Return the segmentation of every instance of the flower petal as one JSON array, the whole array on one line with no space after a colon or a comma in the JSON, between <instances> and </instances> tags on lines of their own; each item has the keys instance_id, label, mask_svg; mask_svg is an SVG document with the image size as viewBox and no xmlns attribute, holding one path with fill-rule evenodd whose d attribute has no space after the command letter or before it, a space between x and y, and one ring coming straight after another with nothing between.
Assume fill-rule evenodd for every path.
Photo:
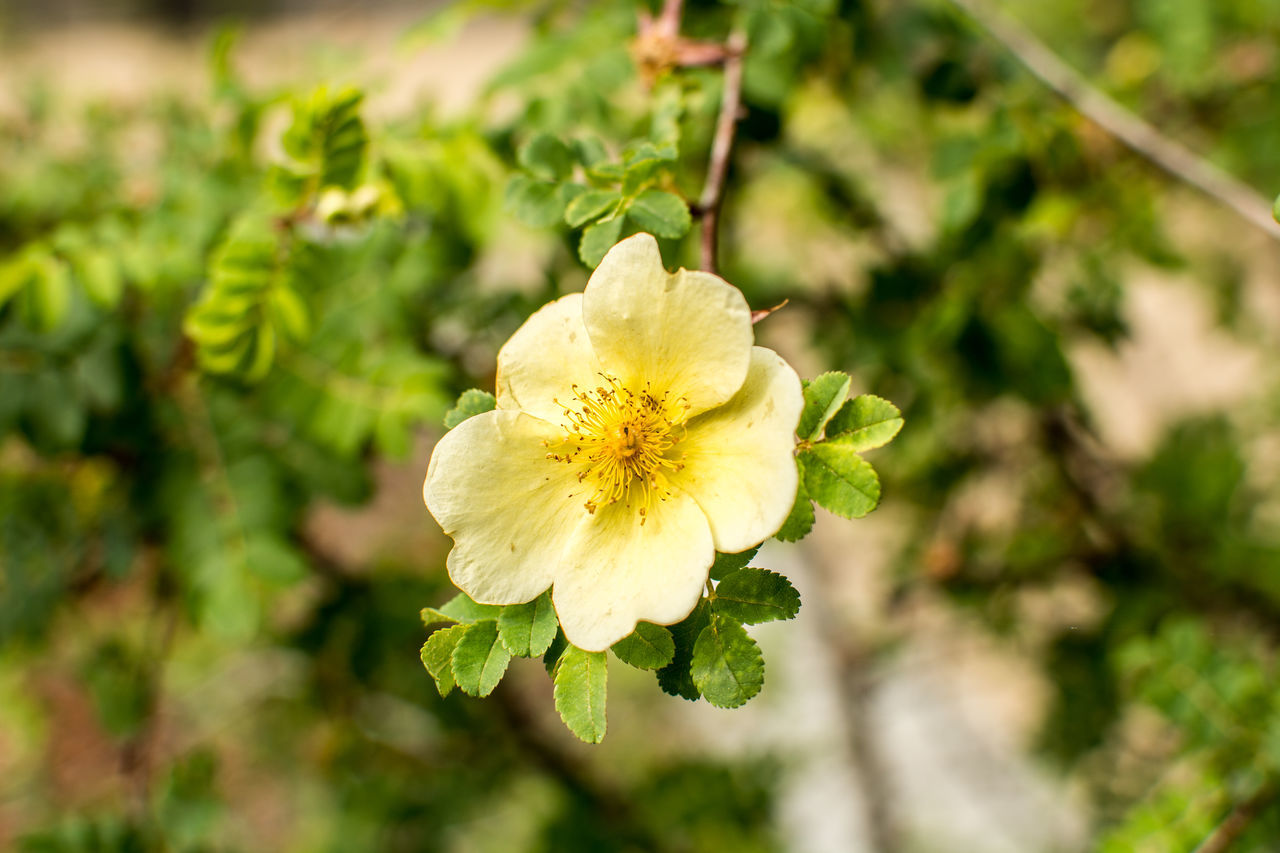
<instances>
[{"instance_id":1,"label":"flower petal","mask_svg":"<svg viewBox=\"0 0 1280 853\"><path fill-rule=\"evenodd\" d=\"M700 597L714 556L711 536L704 513L690 497L678 491L653 507L643 526L635 510L620 502L600 507L588 521L579 526L557 570L551 597L568 641L586 651L602 651L632 632L640 619L662 624L675 624L690 613Z\"/></svg>"},{"instance_id":2,"label":"flower petal","mask_svg":"<svg viewBox=\"0 0 1280 853\"><path fill-rule=\"evenodd\" d=\"M749 308L741 292L719 277L708 273L681 269L671 275L664 269L656 240L648 234L638 234L613 246L590 278L583 299L583 316L594 350L604 368L630 388L638 388L648 381L656 391L685 396L692 415L723 403L737 392L746 376L753 339Z\"/></svg>"},{"instance_id":3,"label":"flower petal","mask_svg":"<svg viewBox=\"0 0 1280 853\"><path fill-rule=\"evenodd\" d=\"M455 543L446 563L453 582L478 602L493 604L524 603L550 587L554 571L574 531L587 516L582 487L573 468L547 459L545 441L563 438L562 428L518 412L496 410L469 418L442 438L433 452L423 489L425 505Z\"/></svg>"},{"instance_id":4,"label":"flower petal","mask_svg":"<svg viewBox=\"0 0 1280 853\"><path fill-rule=\"evenodd\" d=\"M793 369L769 348L753 347L749 373L740 391L726 404L689 421L686 435L678 447L683 454L684 468L672 475L672 482L695 499L708 518L718 552L735 553L759 543L779 529L792 508L798 485L798 472L794 456L795 432L804 403L800 381Z\"/></svg>"},{"instance_id":5,"label":"flower petal","mask_svg":"<svg viewBox=\"0 0 1280 853\"><path fill-rule=\"evenodd\" d=\"M576 383L589 389L600 383L600 368L583 322L583 294L570 294L548 304L529 317L500 350L497 360L496 398L498 408L523 411L555 424L564 423L564 409L555 401L568 402L573 396L572 386Z\"/></svg>"}]
</instances>

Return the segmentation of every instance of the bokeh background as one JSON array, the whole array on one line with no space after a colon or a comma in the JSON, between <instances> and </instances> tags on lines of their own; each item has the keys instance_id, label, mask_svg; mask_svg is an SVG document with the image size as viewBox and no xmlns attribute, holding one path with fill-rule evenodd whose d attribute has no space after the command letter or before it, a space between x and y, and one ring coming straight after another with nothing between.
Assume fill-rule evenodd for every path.
<instances>
[{"instance_id":1,"label":"bokeh background","mask_svg":"<svg viewBox=\"0 0 1280 853\"><path fill-rule=\"evenodd\" d=\"M537 305L586 283L572 229L525 225L502 197L529 132L599 136L611 149L648 132L651 100L629 54L635 3L76 2L0 2L0 848L28 851L973 851L1266 851L1280 849L1280 707L1274 658L1280 623L1280 246L1270 233L1127 147L1028 73L1015 56L1036 38L1127 111L1268 198L1280 190L1280 3L1275 0L1047 0L962 4L997 22L1003 9L1031 35L1011 44L944 0L690 2L684 32L721 40L736 20L750 33L740 133L728 178L721 266L757 308L791 300L756 331L808 377L832 368L903 407L907 428L873 459L885 482L882 507L858 523L820 513L814 535L799 545L766 544L756 563L787 573L805 598L799 620L757 629L769 665L764 693L738 712L664 696L650 675L610 662L609 735L597 748L576 742L555 716L543 667L520 660L492 698L439 697L416 655L425 635L416 611L449 597L444 539L421 505L420 483L444 413L465 387L491 388L496 349ZM294 100L325 84L359 86L378 204L309 228L289 222L290 279L309 317L309 335L277 346L261 378L216 372L185 330L236 217L262 209ZM698 196L720 85L717 70L683 71L679 190ZM663 242L668 266L698 263L693 239Z\"/></svg>"}]
</instances>

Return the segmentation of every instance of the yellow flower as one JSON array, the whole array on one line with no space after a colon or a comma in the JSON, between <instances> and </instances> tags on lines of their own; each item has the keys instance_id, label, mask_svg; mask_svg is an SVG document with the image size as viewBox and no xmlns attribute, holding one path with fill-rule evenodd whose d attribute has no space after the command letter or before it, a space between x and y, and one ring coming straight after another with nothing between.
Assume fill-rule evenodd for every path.
<instances>
[{"instance_id":1,"label":"yellow flower","mask_svg":"<svg viewBox=\"0 0 1280 853\"><path fill-rule=\"evenodd\" d=\"M617 244L600 263L583 293L562 297L533 314L498 354L496 410L470 418L445 435L433 453L423 488L426 506L455 543L446 563L453 582L480 603L526 603L551 586L553 603L568 641L583 649L600 652L633 631L638 620L672 625L689 614L701 596L716 551L731 553L752 547L780 529L798 490L794 435L803 403L799 377L774 351L754 346L750 312L742 293L719 277L698 271L665 272L655 238L642 233Z\"/></svg>"}]
</instances>

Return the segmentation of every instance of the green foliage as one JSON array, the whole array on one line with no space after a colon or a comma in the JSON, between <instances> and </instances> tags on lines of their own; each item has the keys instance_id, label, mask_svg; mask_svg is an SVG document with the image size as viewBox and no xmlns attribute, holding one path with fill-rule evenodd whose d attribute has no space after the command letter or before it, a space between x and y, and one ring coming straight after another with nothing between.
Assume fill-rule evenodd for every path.
<instances>
[{"instance_id":1,"label":"green foliage","mask_svg":"<svg viewBox=\"0 0 1280 853\"><path fill-rule=\"evenodd\" d=\"M758 552L759 546L737 553L726 554L722 553L717 553L709 573L711 579L717 581L749 564Z\"/></svg>"},{"instance_id":2,"label":"green foliage","mask_svg":"<svg viewBox=\"0 0 1280 853\"><path fill-rule=\"evenodd\" d=\"M901 429L904 422L898 409L892 403L873 395L861 395L844 403L828 422L825 429L827 438L848 446L860 453L883 446L893 439Z\"/></svg>"},{"instance_id":3,"label":"green foliage","mask_svg":"<svg viewBox=\"0 0 1280 853\"><path fill-rule=\"evenodd\" d=\"M671 662L657 671L657 680L663 692L692 701L698 700L702 695L690 672L696 643L703 630L710 624L711 610L706 600L702 598L688 617L670 628L674 643L674 652Z\"/></svg>"},{"instance_id":4,"label":"green foliage","mask_svg":"<svg viewBox=\"0 0 1280 853\"><path fill-rule=\"evenodd\" d=\"M804 482L804 466L802 458L798 458L797 462L799 466L800 475L795 502L791 511L776 536L780 541L791 542L799 541L811 531L816 519L812 501L806 490Z\"/></svg>"},{"instance_id":5,"label":"green foliage","mask_svg":"<svg viewBox=\"0 0 1280 853\"><path fill-rule=\"evenodd\" d=\"M672 662L675 654L675 643L670 631L664 627L646 622L639 622L634 632L613 645L611 649L617 658L628 665L641 669L656 670L666 666Z\"/></svg>"},{"instance_id":6,"label":"green foliage","mask_svg":"<svg viewBox=\"0 0 1280 853\"><path fill-rule=\"evenodd\" d=\"M861 518L875 508L879 501L881 490L879 479L873 468L860 457L853 446L837 441L827 441L803 450L800 456L804 479L805 492L825 508L847 518Z\"/></svg>"},{"instance_id":7,"label":"green foliage","mask_svg":"<svg viewBox=\"0 0 1280 853\"><path fill-rule=\"evenodd\" d=\"M523 657L541 656L549 649L556 635L559 626L549 593L544 593L527 604L505 606L497 620L502 643L512 655Z\"/></svg>"},{"instance_id":8,"label":"green foliage","mask_svg":"<svg viewBox=\"0 0 1280 853\"><path fill-rule=\"evenodd\" d=\"M202 299L191 308L183 327L197 346L201 366L211 373L240 374L248 381L260 381L273 366L278 345L288 342L300 343L310 335L311 322L305 303L298 292L304 283L305 267L291 238L272 222L259 216L244 216L234 224L212 260L208 287Z\"/></svg>"},{"instance_id":9,"label":"green foliage","mask_svg":"<svg viewBox=\"0 0 1280 853\"><path fill-rule=\"evenodd\" d=\"M699 692L714 706L725 708L737 708L760 692L764 679L764 662L758 646L739 623L729 616L716 612L711 617L709 624L701 631L693 648L690 675Z\"/></svg>"},{"instance_id":10,"label":"green foliage","mask_svg":"<svg viewBox=\"0 0 1280 853\"><path fill-rule=\"evenodd\" d=\"M453 655L460 641L469 628L465 625L454 625L434 632L423 645L420 656L424 666L432 677L442 698L449 695L456 683L453 671Z\"/></svg>"},{"instance_id":11,"label":"green foliage","mask_svg":"<svg viewBox=\"0 0 1280 853\"><path fill-rule=\"evenodd\" d=\"M497 621L486 619L466 625L465 631L457 642L451 656L454 680L459 688L470 695L482 697L491 693L505 673L512 656L500 639Z\"/></svg>"},{"instance_id":12,"label":"green foliage","mask_svg":"<svg viewBox=\"0 0 1280 853\"><path fill-rule=\"evenodd\" d=\"M715 612L744 624L754 624L776 620L788 620L796 616L800 607L800 595L782 574L763 569L755 568L742 568L730 574L716 585L712 606Z\"/></svg>"},{"instance_id":13,"label":"green foliage","mask_svg":"<svg viewBox=\"0 0 1280 853\"><path fill-rule=\"evenodd\" d=\"M445 415L444 424L447 429L451 429L472 416L493 410L496 406L496 399L492 394L476 389L469 389L460 396L454 408Z\"/></svg>"},{"instance_id":14,"label":"green foliage","mask_svg":"<svg viewBox=\"0 0 1280 853\"><path fill-rule=\"evenodd\" d=\"M283 204L291 207L306 203L328 187L350 190L354 188L364 170L369 137L359 113L364 93L350 88L334 91L321 86L308 97L293 100L293 122L281 137L281 145L289 160L274 168L271 177L273 192Z\"/></svg>"},{"instance_id":15,"label":"green foliage","mask_svg":"<svg viewBox=\"0 0 1280 853\"><path fill-rule=\"evenodd\" d=\"M804 440L816 440L820 438L826 424L839 410L844 403L850 387L851 379L847 374L832 371L821 375L804 383L803 390L805 403L796 433Z\"/></svg>"},{"instance_id":16,"label":"green foliage","mask_svg":"<svg viewBox=\"0 0 1280 853\"><path fill-rule=\"evenodd\" d=\"M600 743L606 732L607 656L602 652L587 652L569 645L561 655L555 667L554 678L554 697L556 709L567 726L577 737L588 743Z\"/></svg>"}]
</instances>

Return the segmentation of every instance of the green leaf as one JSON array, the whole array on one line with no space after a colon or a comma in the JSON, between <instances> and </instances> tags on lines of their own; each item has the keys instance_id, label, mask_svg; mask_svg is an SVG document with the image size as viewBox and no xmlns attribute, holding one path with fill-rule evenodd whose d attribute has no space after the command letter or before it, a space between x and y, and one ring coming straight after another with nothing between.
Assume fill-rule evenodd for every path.
<instances>
[{"instance_id":1,"label":"green leaf","mask_svg":"<svg viewBox=\"0 0 1280 853\"><path fill-rule=\"evenodd\" d=\"M496 398L490 393L477 389L470 389L465 391L460 395L454 408L447 412L444 419L444 424L447 429L452 429L471 417L496 409Z\"/></svg>"},{"instance_id":2,"label":"green leaf","mask_svg":"<svg viewBox=\"0 0 1280 853\"><path fill-rule=\"evenodd\" d=\"M846 373L832 371L821 375L805 383L803 391L804 405L797 430L799 437L804 440L815 440L820 437L824 426L840 408L846 398L852 380Z\"/></svg>"},{"instance_id":3,"label":"green leaf","mask_svg":"<svg viewBox=\"0 0 1280 853\"><path fill-rule=\"evenodd\" d=\"M579 258L589 267L594 268L598 265L610 248L617 243L622 228L623 216L616 216L611 219L606 219L589 226L584 230L579 247Z\"/></svg>"},{"instance_id":4,"label":"green leaf","mask_svg":"<svg viewBox=\"0 0 1280 853\"><path fill-rule=\"evenodd\" d=\"M739 707L760 692L764 679L764 666L759 647L738 622L717 613L712 616L710 624L702 630L694 647L691 666L692 679L704 697L714 706L725 708Z\"/></svg>"},{"instance_id":5,"label":"green leaf","mask_svg":"<svg viewBox=\"0 0 1280 853\"><path fill-rule=\"evenodd\" d=\"M507 186L504 197L504 203L507 209L527 226L538 228L549 227L558 223L565 212L566 201L557 183L540 180L521 174L513 176Z\"/></svg>"},{"instance_id":6,"label":"green leaf","mask_svg":"<svg viewBox=\"0 0 1280 853\"><path fill-rule=\"evenodd\" d=\"M788 620L795 617L800 607L800 596L786 577L770 570L751 567L738 570L717 585L712 603L713 610L744 624L754 624L777 620Z\"/></svg>"},{"instance_id":7,"label":"green leaf","mask_svg":"<svg viewBox=\"0 0 1280 853\"><path fill-rule=\"evenodd\" d=\"M590 221L600 217L620 202L622 197L620 193L610 190L587 190L573 199L566 208L564 216L565 221L572 227L579 227Z\"/></svg>"},{"instance_id":8,"label":"green leaf","mask_svg":"<svg viewBox=\"0 0 1280 853\"><path fill-rule=\"evenodd\" d=\"M790 513L780 529L775 535L780 540L786 542L795 542L804 538L812 529L815 522L815 514L812 503L804 484L805 470L802 458L796 458L800 469L800 481L798 485L796 499Z\"/></svg>"},{"instance_id":9,"label":"green leaf","mask_svg":"<svg viewBox=\"0 0 1280 853\"><path fill-rule=\"evenodd\" d=\"M671 663L657 671L658 682L662 690L668 694L696 701L701 695L690 674L690 667L697 638L710 621L710 608L705 598L700 600L689 616L669 629L673 637L675 650Z\"/></svg>"},{"instance_id":10,"label":"green leaf","mask_svg":"<svg viewBox=\"0 0 1280 853\"><path fill-rule=\"evenodd\" d=\"M455 625L450 627L438 630L431 634L421 649L421 658L425 668L433 678L441 697L447 696L456 684L453 672L453 654L463 636L469 630L467 625Z\"/></svg>"},{"instance_id":11,"label":"green leaf","mask_svg":"<svg viewBox=\"0 0 1280 853\"><path fill-rule=\"evenodd\" d=\"M558 628L552 642L546 651L543 656L543 661L544 667L549 674L553 674L555 667L564 651L568 646L567 640L562 630Z\"/></svg>"},{"instance_id":12,"label":"green leaf","mask_svg":"<svg viewBox=\"0 0 1280 853\"><path fill-rule=\"evenodd\" d=\"M892 403L874 395L861 395L846 402L829 421L826 428L827 441L835 440L860 452L880 447L892 440L902 427L904 422L900 412Z\"/></svg>"},{"instance_id":13,"label":"green leaf","mask_svg":"<svg viewBox=\"0 0 1280 853\"><path fill-rule=\"evenodd\" d=\"M31 256L31 274L21 298L21 305L24 322L32 328L42 332L49 332L60 326L70 306L72 289L69 270L64 262L47 252L37 252Z\"/></svg>"},{"instance_id":14,"label":"green leaf","mask_svg":"<svg viewBox=\"0 0 1280 853\"><path fill-rule=\"evenodd\" d=\"M438 609L430 607L425 607L420 610L420 618L424 626L429 627L436 624L445 623L457 624L459 620L445 613Z\"/></svg>"},{"instance_id":15,"label":"green leaf","mask_svg":"<svg viewBox=\"0 0 1280 853\"><path fill-rule=\"evenodd\" d=\"M89 249L82 253L75 264L76 275L88 296L96 304L106 309L114 308L119 302L123 292L124 280L119 265L113 255L102 249Z\"/></svg>"},{"instance_id":16,"label":"green leaf","mask_svg":"<svg viewBox=\"0 0 1280 853\"><path fill-rule=\"evenodd\" d=\"M452 653L452 664L454 677L459 688L470 695L481 697L489 695L504 675L512 656L499 639L497 622L491 618L465 626L465 631Z\"/></svg>"},{"instance_id":17,"label":"green leaf","mask_svg":"<svg viewBox=\"0 0 1280 853\"><path fill-rule=\"evenodd\" d=\"M359 111L364 94L350 87L333 92L323 85L306 98L296 99L293 105L293 121L281 138L281 145L291 161L276 168L272 175L272 187L281 202L291 206L306 202L323 188L333 186L348 190L355 187L364 168L364 161L369 139Z\"/></svg>"},{"instance_id":18,"label":"green leaf","mask_svg":"<svg viewBox=\"0 0 1280 853\"><path fill-rule=\"evenodd\" d=\"M754 557L758 551L760 546L755 547L738 553L717 553L710 571L711 580L720 580L747 565Z\"/></svg>"},{"instance_id":19,"label":"green leaf","mask_svg":"<svg viewBox=\"0 0 1280 853\"><path fill-rule=\"evenodd\" d=\"M504 645L514 656L529 657L542 655L552 644L558 628L558 621L548 591L544 593L531 602L503 607L498 620L499 634Z\"/></svg>"},{"instance_id":20,"label":"green leaf","mask_svg":"<svg viewBox=\"0 0 1280 853\"><path fill-rule=\"evenodd\" d=\"M660 237L677 238L684 236L691 226L691 216L687 203L677 195L656 189L650 189L643 192L633 200L627 210L627 215L640 228Z\"/></svg>"},{"instance_id":21,"label":"green leaf","mask_svg":"<svg viewBox=\"0 0 1280 853\"><path fill-rule=\"evenodd\" d=\"M847 518L861 518L875 508L880 498L880 482L872 466L860 457L852 447L834 442L823 442L805 450L800 454L803 464L805 489L813 499L830 511Z\"/></svg>"},{"instance_id":22,"label":"green leaf","mask_svg":"<svg viewBox=\"0 0 1280 853\"><path fill-rule=\"evenodd\" d=\"M460 593L447 603L433 612L440 614L453 621L467 623L471 623L484 620L497 620L503 608L499 605L490 605L477 603L464 593Z\"/></svg>"},{"instance_id":23,"label":"green leaf","mask_svg":"<svg viewBox=\"0 0 1280 853\"><path fill-rule=\"evenodd\" d=\"M536 177L551 181L561 181L571 175L575 158L572 150L554 135L543 132L537 134L527 141L518 151L517 158L521 166Z\"/></svg>"},{"instance_id":24,"label":"green leaf","mask_svg":"<svg viewBox=\"0 0 1280 853\"><path fill-rule=\"evenodd\" d=\"M570 644L563 652L555 669L554 682L554 701L556 709L568 728L580 739L588 743L601 743L606 731L607 657L603 652L586 652Z\"/></svg>"},{"instance_id":25,"label":"green leaf","mask_svg":"<svg viewBox=\"0 0 1280 853\"><path fill-rule=\"evenodd\" d=\"M613 645L612 650L618 659L629 665L640 669L651 670L658 669L671 663L675 653L675 643L671 633L667 628L648 622L639 622L632 633Z\"/></svg>"}]
</instances>

